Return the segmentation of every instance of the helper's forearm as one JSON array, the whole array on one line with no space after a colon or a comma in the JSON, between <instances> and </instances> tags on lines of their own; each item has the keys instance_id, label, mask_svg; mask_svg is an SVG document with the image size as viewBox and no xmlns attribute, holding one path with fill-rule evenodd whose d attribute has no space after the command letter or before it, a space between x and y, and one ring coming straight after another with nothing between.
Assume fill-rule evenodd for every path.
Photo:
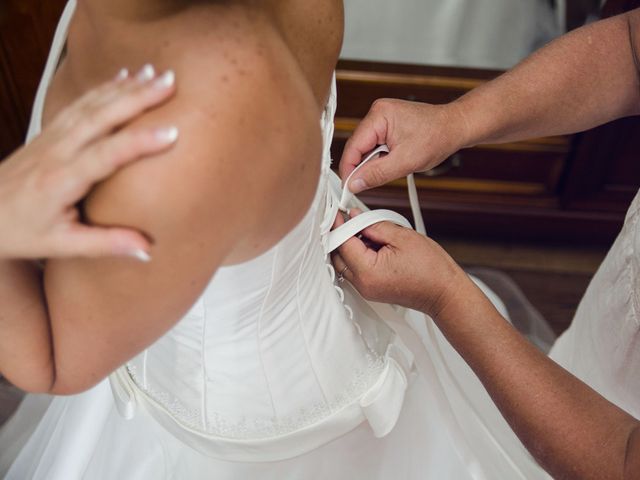
<instances>
[{"instance_id":1,"label":"helper's forearm","mask_svg":"<svg viewBox=\"0 0 640 480\"><path fill-rule=\"evenodd\" d=\"M470 92L451 105L457 106L465 121L467 127L466 146L482 143L499 143L540 136L566 134L585 130L618 118L640 113L640 85L634 48L640 35L640 9L626 14L592 24L574 31L556 40L532 55L512 70L492 81Z\"/></svg>"},{"instance_id":2,"label":"helper's forearm","mask_svg":"<svg viewBox=\"0 0 640 480\"><path fill-rule=\"evenodd\" d=\"M526 340L500 315L489 301L471 281L465 277L455 295L435 318L437 325L478 376L496 404L517 435L542 466L558 479L610 479L639 478L640 434L638 421L617 407L541 353Z\"/></svg>"},{"instance_id":3,"label":"helper's forearm","mask_svg":"<svg viewBox=\"0 0 640 480\"><path fill-rule=\"evenodd\" d=\"M42 285L40 269L34 263L18 260L0 260L0 373L18 387L31 392L49 392L55 380L55 374L50 327Z\"/></svg>"}]
</instances>

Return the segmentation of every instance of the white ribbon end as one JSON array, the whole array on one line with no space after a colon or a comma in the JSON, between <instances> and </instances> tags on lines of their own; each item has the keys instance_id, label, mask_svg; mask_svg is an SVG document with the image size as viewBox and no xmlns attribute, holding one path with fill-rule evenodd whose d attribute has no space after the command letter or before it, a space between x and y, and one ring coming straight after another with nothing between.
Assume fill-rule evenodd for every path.
<instances>
[{"instance_id":1,"label":"white ribbon end","mask_svg":"<svg viewBox=\"0 0 640 480\"><path fill-rule=\"evenodd\" d=\"M407 377L403 369L400 365L394 358L387 357L387 365L381 379L361 398L360 405L376 438L382 438L391 432L395 426L402 410L403 405L408 382Z\"/></svg>"},{"instance_id":2,"label":"white ribbon end","mask_svg":"<svg viewBox=\"0 0 640 480\"><path fill-rule=\"evenodd\" d=\"M135 393L122 377L123 373L118 369L109 376L109 380L116 407L119 413L124 419L129 420L133 419L136 414L136 402Z\"/></svg>"}]
</instances>

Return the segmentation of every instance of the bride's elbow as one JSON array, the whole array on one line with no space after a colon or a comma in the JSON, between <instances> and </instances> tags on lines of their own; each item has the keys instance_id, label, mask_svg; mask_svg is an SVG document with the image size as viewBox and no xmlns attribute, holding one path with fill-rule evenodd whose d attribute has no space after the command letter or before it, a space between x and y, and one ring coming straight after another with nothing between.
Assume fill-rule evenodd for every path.
<instances>
[{"instance_id":1,"label":"bride's elbow","mask_svg":"<svg viewBox=\"0 0 640 480\"><path fill-rule=\"evenodd\" d=\"M55 382L55 368L52 360L41 365L28 365L24 364L19 368L13 369L9 367L3 368L0 374L7 381L17 388L27 393L38 394L50 394Z\"/></svg>"},{"instance_id":2,"label":"bride's elbow","mask_svg":"<svg viewBox=\"0 0 640 480\"><path fill-rule=\"evenodd\" d=\"M636 479L640 478L640 423L632 431L629 435L626 447L623 479Z\"/></svg>"},{"instance_id":3,"label":"bride's elbow","mask_svg":"<svg viewBox=\"0 0 640 480\"><path fill-rule=\"evenodd\" d=\"M36 365L32 365L25 369L26 365L19 369L4 368L1 375L14 386L27 393L33 394L68 395L73 395L84 392L97 384L102 379L97 375L93 374L89 371L80 374L76 371L72 373L59 368L55 358L52 358L44 364Z\"/></svg>"},{"instance_id":4,"label":"bride's elbow","mask_svg":"<svg viewBox=\"0 0 640 480\"><path fill-rule=\"evenodd\" d=\"M49 389L46 393L53 395L66 396L74 395L82 393L90 389L99 383L103 379L96 375L86 374L81 376L77 375L66 375L57 373Z\"/></svg>"}]
</instances>

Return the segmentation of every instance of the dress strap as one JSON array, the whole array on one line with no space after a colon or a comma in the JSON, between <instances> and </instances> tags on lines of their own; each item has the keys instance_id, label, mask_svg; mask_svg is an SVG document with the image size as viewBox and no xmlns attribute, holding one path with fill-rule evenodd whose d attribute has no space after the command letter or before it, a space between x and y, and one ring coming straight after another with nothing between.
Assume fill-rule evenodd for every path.
<instances>
[{"instance_id":1,"label":"dress strap","mask_svg":"<svg viewBox=\"0 0 640 480\"><path fill-rule=\"evenodd\" d=\"M50 51L39 85L32 110L32 113L27 135L26 142L30 141L41 132L42 126L42 115L48 89L52 79L55 73L65 47L68 31L76 6L76 0L69 0L62 14L55 33Z\"/></svg>"}]
</instances>

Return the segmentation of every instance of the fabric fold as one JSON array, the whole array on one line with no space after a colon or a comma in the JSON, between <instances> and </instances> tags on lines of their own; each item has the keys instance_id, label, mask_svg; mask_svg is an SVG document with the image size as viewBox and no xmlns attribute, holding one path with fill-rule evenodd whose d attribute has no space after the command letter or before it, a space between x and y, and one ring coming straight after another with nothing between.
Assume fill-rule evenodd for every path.
<instances>
[{"instance_id":1,"label":"fabric fold","mask_svg":"<svg viewBox=\"0 0 640 480\"><path fill-rule=\"evenodd\" d=\"M394 427L401 413L412 367L412 358L406 356L407 350L403 351L395 344L391 344L387 351L385 368L379 380L360 400L360 405L368 422L377 438L381 438L389 434Z\"/></svg>"}]
</instances>

